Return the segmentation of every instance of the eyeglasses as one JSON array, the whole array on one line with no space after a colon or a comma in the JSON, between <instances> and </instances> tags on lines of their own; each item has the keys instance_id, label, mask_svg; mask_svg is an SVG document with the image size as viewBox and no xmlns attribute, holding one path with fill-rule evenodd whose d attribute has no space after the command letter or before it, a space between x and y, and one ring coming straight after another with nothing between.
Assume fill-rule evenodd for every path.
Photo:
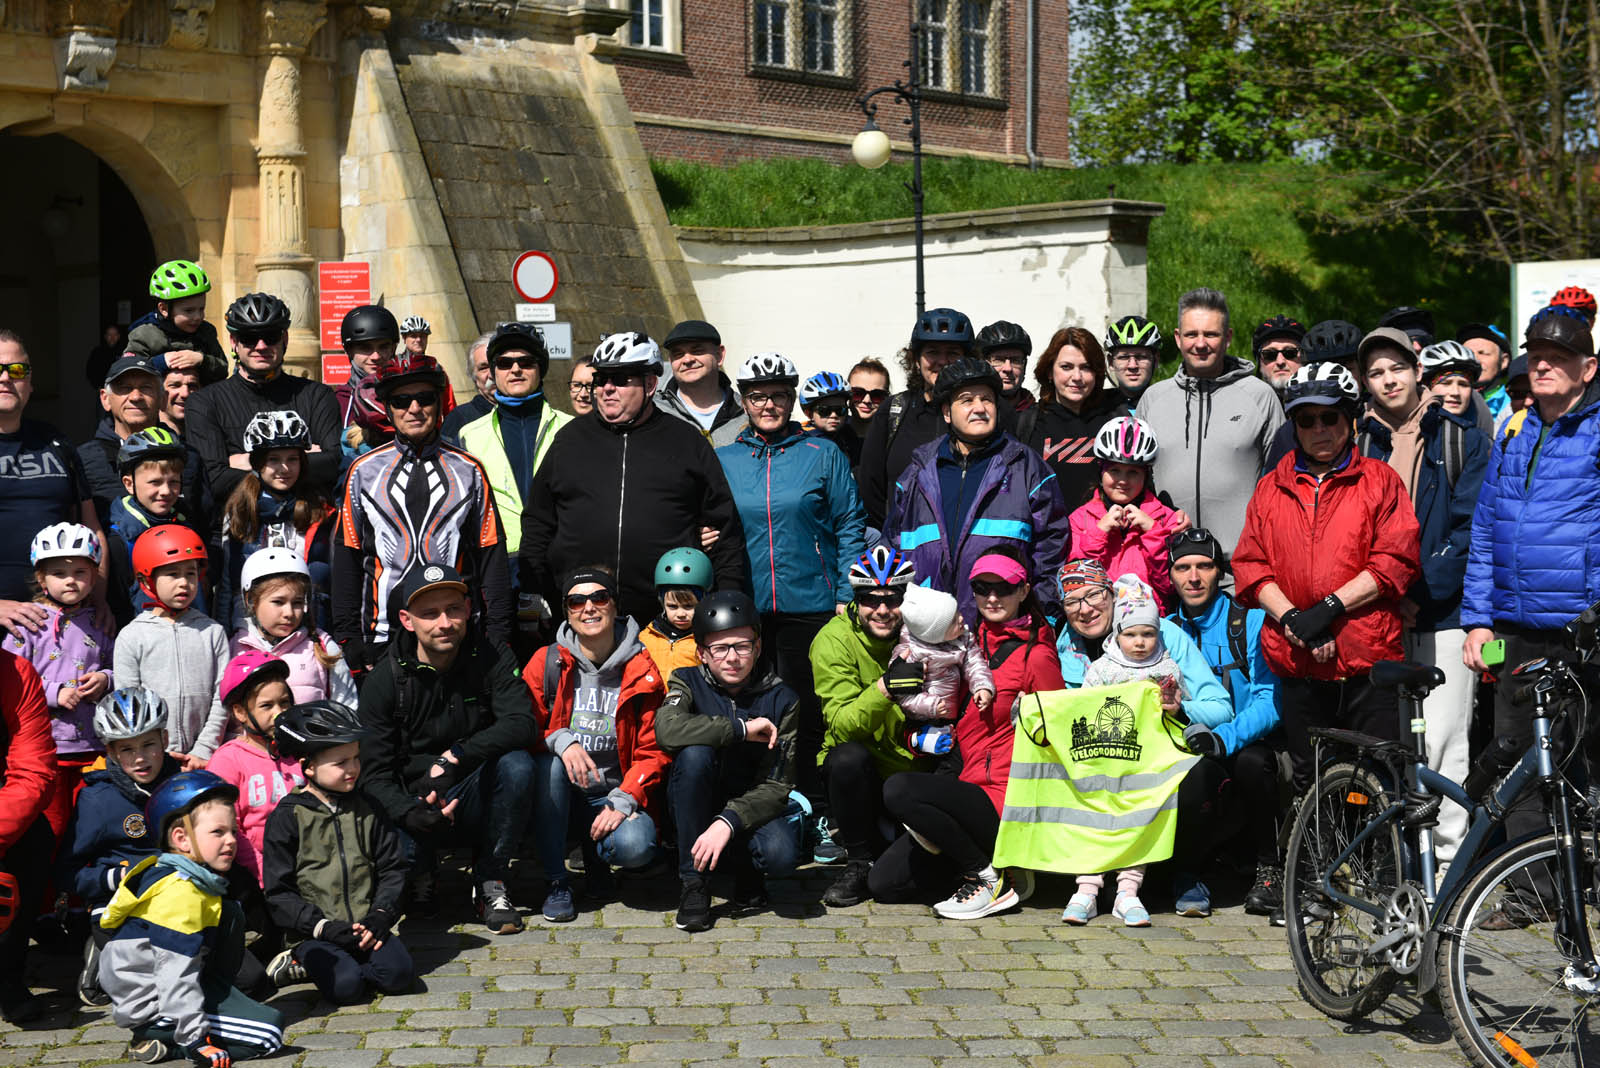
<instances>
[{"instance_id":1,"label":"eyeglasses","mask_svg":"<svg viewBox=\"0 0 1600 1068\"><path fill-rule=\"evenodd\" d=\"M618 371L596 371L593 378L593 388L597 390L609 385L620 389L642 382L642 374Z\"/></svg>"},{"instance_id":2,"label":"eyeglasses","mask_svg":"<svg viewBox=\"0 0 1600 1068\"><path fill-rule=\"evenodd\" d=\"M1154 362L1154 354L1131 351L1117 351L1110 355L1111 362L1121 363Z\"/></svg>"},{"instance_id":3,"label":"eyeglasses","mask_svg":"<svg viewBox=\"0 0 1600 1068\"><path fill-rule=\"evenodd\" d=\"M847 408L843 405L815 405L812 410L814 415L824 417L843 417Z\"/></svg>"},{"instance_id":4,"label":"eyeglasses","mask_svg":"<svg viewBox=\"0 0 1600 1068\"><path fill-rule=\"evenodd\" d=\"M1070 613L1078 611L1086 607L1093 608L1098 608L1104 605L1111 597L1111 591L1107 588L1098 586L1090 589L1082 595L1072 598L1064 598L1062 604L1063 610Z\"/></svg>"},{"instance_id":5,"label":"eyeglasses","mask_svg":"<svg viewBox=\"0 0 1600 1068\"><path fill-rule=\"evenodd\" d=\"M13 380L25 379L31 376L31 364L26 362L14 362L10 363L0 364L0 371Z\"/></svg>"},{"instance_id":6,"label":"eyeglasses","mask_svg":"<svg viewBox=\"0 0 1600 1068\"><path fill-rule=\"evenodd\" d=\"M1020 584L1001 580L995 580L973 579L970 584L972 591L976 597L1009 596L1013 594L1020 588Z\"/></svg>"},{"instance_id":7,"label":"eyeglasses","mask_svg":"<svg viewBox=\"0 0 1600 1068\"><path fill-rule=\"evenodd\" d=\"M514 367L526 370L536 369L540 363L535 356L529 355L509 356L502 355L495 358L494 365L497 370L506 371L510 370Z\"/></svg>"},{"instance_id":8,"label":"eyeglasses","mask_svg":"<svg viewBox=\"0 0 1600 1068\"><path fill-rule=\"evenodd\" d=\"M852 402L859 403L869 399L876 404L881 404L889 395L889 391L885 389L875 389L871 390L853 387L850 392Z\"/></svg>"},{"instance_id":9,"label":"eyeglasses","mask_svg":"<svg viewBox=\"0 0 1600 1068\"><path fill-rule=\"evenodd\" d=\"M582 383L574 382L570 384L569 389L571 396L579 398L592 398L594 391L594 385L591 383Z\"/></svg>"},{"instance_id":10,"label":"eyeglasses","mask_svg":"<svg viewBox=\"0 0 1600 1068\"><path fill-rule=\"evenodd\" d=\"M1346 421L1346 416L1339 412L1333 411L1324 411L1320 412L1308 412L1296 413L1294 420L1295 425L1298 429L1307 430L1317 427L1330 428L1338 425Z\"/></svg>"},{"instance_id":11,"label":"eyeglasses","mask_svg":"<svg viewBox=\"0 0 1600 1068\"><path fill-rule=\"evenodd\" d=\"M566 607L570 611L575 611L591 603L596 607L603 608L611 604L613 600L612 594L604 588L587 593L571 593L565 596Z\"/></svg>"},{"instance_id":12,"label":"eyeglasses","mask_svg":"<svg viewBox=\"0 0 1600 1068\"><path fill-rule=\"evenodd\" d=\"M414 405L418 405L424 408L432 407L438 403L438 393L434 391L423 391L403 394L393 393L389 395L386 402L387 406L397 411L406 411Z\"/></svg>"},{"instance_id":13,"label":"eyeglasses","mask_svg":"<svg viewBox=\"0 0 1600 1068\"><path fill-rule=\"evenodd\" d=\"M795 394L791 391L781 390L772 393L758 392L745 392L742 397L746 403L753 408L761 408L770 404L781 407L793 403Z\"/></svg>"},{"instance_id":14,"label":"eyeglasses","mask_svg":"<svg viewBox=\"0 0 1600 1068\"><path fill-rule=\"evenodd\" d=\"M732 656L742 659L754 653L755 643L752 639L728 642L704 647L707 654L713 661L723 661Z\"/></svg>"},{"instance_id":15,"label":"eyeglasses","mask_svg":"<svg viewBox=\"0 0 1600 1068\"><path fill-rule=\"evenodd\" d=\"M898 589L887 589L856 593L855 600L858 606L869 609L881 607L900 607L904 600L904 592Z\"/></svg>"},{"instance_id":16,"label":"eyeglasses","mask_svg":"<svg viewBox=\"0 0 1600 1068\"><path fill-rule=\"evenodd\" d=\"M1281 358L1292 360L1299 360L1301 353L1300 347L1292 346L1272 348L1264 348L1260 350L1260 355L1264 361L1271 362Z\"/></svg>"},{"instance_id":17,"label":"eyeglasses","mask_svg":"<svg viewBox=\"0 0 1600 1068\"><path fill-rule=\"evenodd\" d=\"M283 330L267 330L263 331L241 330L234 332L234 336L238 343L248 348L253 348L262 343L275 347L282 339L284 335Z\"/></svg>"},{"instance_id":18,"label":"eyeglasses","mask_svg":"<svg viewBox=\"0 0 1600 1068\"><path fill-rule=\"evenodd\" d=\"M1026 366L1026 357L1019 353L996 352L988 356L986 361L993 365L999 365L1004 364L1020 366Z\"/></svg>"}]
</instances>

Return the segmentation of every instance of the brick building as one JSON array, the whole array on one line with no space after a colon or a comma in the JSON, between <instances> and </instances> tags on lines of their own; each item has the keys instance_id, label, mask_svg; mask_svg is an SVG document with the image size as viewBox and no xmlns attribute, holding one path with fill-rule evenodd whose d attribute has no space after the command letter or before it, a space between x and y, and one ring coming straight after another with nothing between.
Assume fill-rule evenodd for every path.
<instances>
[{"instance_id":1,"label":"brick building","mask_svg":"<svg viewBox=\"0 0 1600 1068\"><path fill-rule=\"evenodd\" d=\"M646 150L653 155L729 165L751 157L804 156L844 160L864 119L855 102L862 93L905 77L913 14L917 20L921 74L924 85L923 134L925 152L938 155L972 155L1025 164L1031 154L1042 163L1065 164L1068 154L1069 91L1064 62L1068 49L1068 0L608 0L633 16L617 35L615 66ZM879 123L900 149L908 146L904 107L880 95ZM1029 110L1033 117L1033 142L1028 144Z\"/></svg>"}]
</instances>

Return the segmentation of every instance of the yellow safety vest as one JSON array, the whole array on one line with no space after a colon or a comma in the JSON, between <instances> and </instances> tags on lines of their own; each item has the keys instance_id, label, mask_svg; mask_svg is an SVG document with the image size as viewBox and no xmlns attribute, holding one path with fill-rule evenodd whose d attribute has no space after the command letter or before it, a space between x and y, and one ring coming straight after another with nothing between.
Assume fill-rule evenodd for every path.
<instances>
[{"instance_id":1,"label":"yellow safety vest","mask_svg":"<svg viewBox=\"0 0 1600 1068\"><path fill-rule=\"evenodd\" d=\"M466 424L460 432L461 445L483 465L499 511L508 554L515 555L519 548L522 529L521 517L524 503L520 495L516 478L506 455L500 425L500 412L496 410ZM535 472L547 454L557 431L575 417L552 407L547 400L541 417L535 456Z\"/></svg>"},{"instance_id":2,"label":"yellow safety vest","mask_svg":"<svg viewBox=\"0 0 1600 1068\"><path fill-rule=\"evenodd\" d=\"M1186 772L1199 758L1179 746L1180 733L1162 712L1157 684L1146 680L1113 686L1037 693L1021 697L1011 766L993 864L1072 874L1093 874L1165 860L1171 856L1177 821L1177 790Z\"/></svg>"}]
</instances>

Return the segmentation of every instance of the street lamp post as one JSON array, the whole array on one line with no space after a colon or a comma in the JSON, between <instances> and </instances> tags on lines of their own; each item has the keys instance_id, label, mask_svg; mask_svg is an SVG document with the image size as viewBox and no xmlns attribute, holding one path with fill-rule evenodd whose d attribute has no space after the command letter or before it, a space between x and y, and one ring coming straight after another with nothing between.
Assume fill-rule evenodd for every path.
<instances>
[{"instance_id":1,"label":"street lamp post","mask_svg":"<svg viewBox=\"0 0 1600 1068\"><path fill-rule=\"evenodd\" d=\"M901 121L909 126L912 150L913 178L906 186L913 199L915 235L916 305L919 319L925 309L923 218L924 195L922 177L922 146L920 120L920 108L922 99L917 28L913 22L910 34L910 57L905 64L909 73L909 79L874 89L859 98L858 104L866 117L865 125L852 142L852 154L857 163L868 169L875 169L887 163L891 154L890 138L875 123L877 108L874 98L886 93L908 105L909 116Z\"/></svg>"}]
</instances>

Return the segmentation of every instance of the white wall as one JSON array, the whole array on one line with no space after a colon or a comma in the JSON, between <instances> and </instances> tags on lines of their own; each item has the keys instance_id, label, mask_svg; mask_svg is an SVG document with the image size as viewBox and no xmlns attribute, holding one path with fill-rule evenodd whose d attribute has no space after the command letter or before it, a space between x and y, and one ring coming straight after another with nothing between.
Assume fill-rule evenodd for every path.
<instances>
[{"instance_id":1,"label":"white wall","mask_svg":"<svg viewBox=\"0 0 1600 1068\"><path fill-rule=\"evenodd\" d=\"M803 376L829 369L844 373L860 357L872 354L893 367L897 387L901 379L895 354L905 345L915 321L914 236L910 219L879 223L763 230L679 228L678 235L705 317L719 329L727 349L730 375L752 353L776 350L797 361ZM1108 321L1125 314L1145 314L1148 221L1162 213L1161 205L1123 200L1061 203L927 217L925 221L926 306L951 306L969 315L976 329L999 318L1018 322L1031 334L1036 355L1058 327L1081 325L1103 337Z\"/></svg>"},{"instance_id":2,"label":"white wall","mask_svg":"<svg viewBox=\"0 0 1600 1068\"><path fill-rule=\"evenodd\" d=\"M1541 308L1547 305L1557 291L1568 286L1578 286L1600 296L1600 259L1516 263L1512 269L1512 320L1506 331L1513 352L1517 351L1523 339L1529 319Z\"/></svg>"}]
</instances>

